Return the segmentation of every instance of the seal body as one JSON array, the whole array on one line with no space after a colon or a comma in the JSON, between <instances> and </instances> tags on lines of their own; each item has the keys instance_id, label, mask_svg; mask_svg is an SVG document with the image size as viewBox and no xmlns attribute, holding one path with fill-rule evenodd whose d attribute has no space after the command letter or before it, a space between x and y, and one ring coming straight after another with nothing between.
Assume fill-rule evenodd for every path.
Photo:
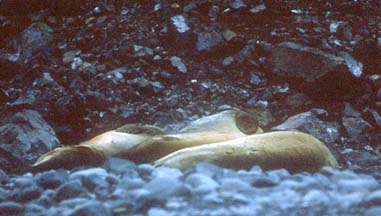
<instances>
[{"instance_id":1,"label":"seal body","mask_svg":"<svg viewBox=\"0 0 381 216\"><path fill-rule=\"evenodd\" d=\"M129 159L137 163L150 163L169 154L181 149L230 140L232 140L254 134L263 133L262 129L258 125L257 120L252 116L244 112L236 110L228 110L220 113L198 119L192 122L177 134L155 136L138 145L136 145L128 150L119 152L117 156Z\"/></svg>"},{"instance_id":2,"label":"seal body","mask_svg":"<svg viewBox=\"0 0 381 216\"><path fill-rule=\"evenodd\" d=\"M248 169L257 164L264 169L273 169L284 168L292 172L300 172L305 171L312 172L317 171L324 166L338 167L337 162L326 146L320 141L314 137L305 133L284 131L264 133L253 116L238 110L229 110L213 115L204 117L191 122L176 134L166 134L161 129L154 126L129 124L112 131L108 131L78 145L55 149L41 156L38 161L26 170L31 171L40 171L58 168L71 168L82 165L100 165L109 157L122 157L138 163L153 163L157 166L165 166L185 169L204 161L213 163L227 168L240 169Z\"/></svg>"},{"instance_id":3,"label":"seal body","mask_svg":"<svg viewBox=\"0 0 381 216\"><path fill-rule=\"evenodd\" d=\"M213 163L223 167L235 169L249 169L254 165L258 165L267 170L284 168L292 172L315 172L319 170L324 166L338 167L338 163L329 150L321 141L310 135L300 132L280 131L254 135L224 142L209 144L180 150L164 157L153 163L157 166L164 166L185 169L203 161Z\"/></svg>"},{"instance_id":4,"label":"seal body","mask_svg":"<svg viewBox=\"0 0 381 216\"><path fill-rule=\"evenodd\" d=\"M77 146L70 146L53 150L41 156L39 160L30 167L30 170L40 170L59 168L72 168L81 165L98 165L105 161L107 157L120 157L128 159L138 163L149 163L178 150L185 148L234 139L246 136L250 134L261 133L262 129L258 125L256 119L252 116L244 112L237 110L228 110L209 116L204 117L191 122L177 134L170 135L166 134L159 128L149 125L142 125L128 124L117 129L103 133L87 141L81 143ZM66 159L73 158L70 160Z\"/></svg>"}]
</instances>

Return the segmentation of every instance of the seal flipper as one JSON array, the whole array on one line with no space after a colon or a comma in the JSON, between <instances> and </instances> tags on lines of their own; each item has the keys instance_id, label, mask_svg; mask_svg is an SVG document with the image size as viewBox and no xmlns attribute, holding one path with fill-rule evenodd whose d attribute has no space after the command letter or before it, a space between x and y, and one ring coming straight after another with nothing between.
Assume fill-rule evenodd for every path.
<instances>
[{"instance_id":1,"label":"seal flipper","mask_svg":"<svg viewBox=\"0 0 381 216\"><path fill-rule=\"evenodd\" d=\"M60 168L71 169L78 166L88 165L93 166L98 166L102 164L106 159L106 158L102 151L98 150L98 149L87 146L77 145L79 146L72 146L60 148L55 149L43 155L31 166L24 169L23 171L30 172L38 172L47 170L52 169L56 169Z\"/></svg>"}]
</instances>

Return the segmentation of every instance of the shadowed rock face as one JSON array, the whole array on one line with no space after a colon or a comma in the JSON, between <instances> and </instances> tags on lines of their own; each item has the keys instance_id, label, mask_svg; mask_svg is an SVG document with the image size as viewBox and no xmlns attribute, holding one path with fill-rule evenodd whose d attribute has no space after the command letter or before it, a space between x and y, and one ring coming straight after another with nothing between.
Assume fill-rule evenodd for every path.
<instances>
[{"instance_id":1,"label":"shadowed rock face","mask_svg":"<svg viewBox=\"0 0 381 216\"><path fill-rule=\"evenodd\" d=\"M273 73L276 79L288 78L291 83L294 86L312 95L314 98L323 100L328 99L336 99L342 97L347 97L365 90L361 88L361 79L359 78L362 74L362 64L353 59L349 54L344 52L339 56L333 55L315 48L309 47L304 45L291 42L283 42L278 44L272 49L271 54L272 73Z\"/></svg>"},{"instance_id":2,"label":"shadowed rock face","mask_svg":"<svg viewBox=\"0 0 381 216\"><path fill-rule=\"evenodd\" d=\"M54 131L48 123L42 118L38 112L31 110L25 110L14 115L8 118L7 123L0 127L0 149L10 155L8 162L1 163L1 168L7 170L13 169L19 166L19 164L27 164L35 160L43 153L51 150L60 146L60 142L56 137ZM4 157L3 160L8 157Z\"/></svg>"}]
</instances>

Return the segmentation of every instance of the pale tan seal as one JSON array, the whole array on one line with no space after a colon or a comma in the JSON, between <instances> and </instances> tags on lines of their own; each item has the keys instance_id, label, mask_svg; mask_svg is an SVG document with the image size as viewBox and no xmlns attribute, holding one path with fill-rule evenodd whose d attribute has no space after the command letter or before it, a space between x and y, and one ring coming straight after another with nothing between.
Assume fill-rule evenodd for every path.
<instances>
[{"instance_id":1,"label":"pale tan seal","mask_svg":"<svg viewBox=\"0 0 381 216\"><path fill-rule=\"evenodd\" d=\"M301 132L281 131L254 135L218 143L209 144L180 150L166 156L154 162L155 166L164 166L185 169L190 167L200 162L210 162L226 168L239 169L249 169L254 165L258 165L267 170L284 168L292 172L315 172L326 166L338 167L338 163L327 147L321 141L310 135Z\"/></svg>"},{"instance_id":2,"label":"pale tan seal","mask_svg":"<svg viewBox=\"0 0 381 216\"><path fill-rule=\"evenodd\" d=\"M99 165L107 158L112 156L123 157L138 163L145 163L152 162L164 156L181 149L201 145L235 139L257 133L263 133L254 117L244 112L236 110L228 110L217 114L201 118L192 122L186 127L181 130L178 134L168 135L155 126L143 125L127 125L117 129L103 133L77 146L70 146L56 149L49 152L40 157L40 159L27 170L32 171L40 171L48 169L61 168L72 168L81 165Z\"/></svg>"}]
</instances>

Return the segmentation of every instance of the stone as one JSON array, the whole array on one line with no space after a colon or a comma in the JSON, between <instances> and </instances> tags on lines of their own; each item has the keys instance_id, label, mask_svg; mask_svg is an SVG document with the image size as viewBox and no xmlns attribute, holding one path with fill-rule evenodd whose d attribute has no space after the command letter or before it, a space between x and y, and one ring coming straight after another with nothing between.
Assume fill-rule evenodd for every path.
<instances>
[{"instance_id":1,"label":"stone","mask_svg":"<svg viewBox=\"0 0 381 216\"><path fill-rule=\"evenodd\" d=\"M277 126L272 128L272 130L298 130L312 135L325 142L330 144L334 143L338 140L339 136L339 129L337 124L320 120L318 113L326 113L326 111L321 109L313 109L313 110L295 115L290 117L283 123Z\"/></svg>"},{"instance_id":2,"label":"stone","mask_svg":"<svg viewBox=\"0 0 381 216\"><path fill-rule=\"evenodd\" d=\"M53 36L53 29L46 24L45 23L37 22L38 23L33 23L23 31L21 42L22 48L22 53L25 60L25 61L29 61L32 57L33 54L37 52L46 52L50 49L49 45L52 41L54 37Z\"/></svg>"},{"instance_id":3,"label":"stone","mask_svg":"<svg viewBox=\"0 0 381 216\"><path fill-rule=\"evenodd\" d=\"M348 136L353 140L360 141L366 141L368 137L368 134L373 127L366 121L360 117L349 117L346 116L342 117L342 123L346 131Z\"/></svg>"},{"instance_id":4,"label":"stone","mask_svg":"<svg viewBox=\"0 0 381 216\"><path fill-rule=\"evenodd\" d=\"M73 62L75 57L76 57L78 52L77 50L73 50L71 51L65 52L63 56L62 62L65 64L68 64Z\"/></svg>"},{"instance_id":5,"label":"stone","mask_svg":"<svg viewBox=\"0 0 381 216\"><path fill-rule=\"evenodd\" d=\"M13 200L17 201L18 202L27 202L36 199L41 195L42 189L35 183L34 183L27 186L19 188L19 190L14 190L13 193Z\"/></svg>"},{"instance_id":6,"label":"stone","mask_svg":"<svg viewBox=\"0 0 381 216\"><path fill-rule=\"evenodd\" d=\"M88 168L90 169L81 170L73 173L70 177L71 181L77 179L81 180L83 186L85 186L89 192L91 192L95 193L98 197L106 198L108 196L109 192L110 183L108 182L108 178L109 174L102 168Z\"/></svg>"},{"instance_id":7,"label":"stone","mask_svg":"<svg viewBox=\"0 0 381 216\"><path fill-rule=\"evenodd\" d=\"M362 64L356 60L347 53L343 53L339 56L333 55L322 51L318 49L291 42L283 42L274 46L271 52L270 63L271 61L272 70L275 79L281 79L287 77L293 86L294 86L305 91L315 98L324 100L328 99L332 99L336 100L341 97L348 97L356 95L363 91L361 87L359 78L362 74Z\"/></svg>"},{"instance_id":8,"label":"stone","mask_svg":"<svg viewBox=\"0 0 381 216\"><path fill-rule=\"evenodd\" d=\"M172 56L170 59L171 64L176 68L177 68L178 71L182 73L186 73L187 71L187 69L181 58L180 58L176 56Z\"/></svg>"},{"instance_id":9,"label":"stone","mask_svg":"<svg viewBox=\"0 0 381 216\"><path fill-rule=\"evenodd\" d=\"M367 196L366 197L364 200L365 203L369 206L375 206L373 205L381 206L381 190L378 190L373 192Z\"/></svg>"},{"instance_id":10,"label":"stone","mask_svg":"<svg viewBox=\"0 0 381 216\"><path fill-rule=\"evenodd\" d=\"M0 185L4 184L6 183L10 180L8 175L1 169L0 170Z\"/></svg>"},{"instance_id":11,"label":"stone","mask_svg":"<svg viewBox=\"0 0 381 216\"><path fill-rule=\"evenodd\" d=\"M228 29L223 32L223 36L226 41L229 41L236 37L237 35L236 33L229 29Z\"/></svg>"},{"instance_id":12,"label":"stone","mask_svg":"<svg viewBox=\"0 0 381 216\"><path fill-rule=\"evenodd\" d=\"M352 28L348 22L338 21L336 22L332 22L329 27L331 33L338 37L339 39L344 40L351 40L352 38Z\"/></svg>"},{"instance_id":13,"label":"stone","mask_svg":"<svg viewBox=\"0 0 381 216\"><path fill-rule=\"evenodd\" d=\"M195 173L190 175L185 178L185 182L189 184L194 192L202 194L209 193L215 190L216 190L219 185L215 180L208 176L203 174Z\"/></svg>"},{"instance_id":14,"label":"stone","mask_svg":"<svg viewBox=\"0 0 381 216\"><path fill-rule=\"evenodd\" d=\"M90 216L111 216L112 214L110 209L106 208L104 204L99 201L95 200L91 200L83 204L79 205L74 208L72 213L69 214L69 216L82 216L86 215Z\"/></svg>"},{"instance_id":15,"label":"stone","mask_svg":"<svg viewBox=\"0 0 381 216\"><path fill-rule=\"evenodd\" d=\"M75 198L84 195L86 192L86 190L81 183L80 180L73 180L75 181L68 182L62 185L58 188L56 193L54 197L54 199L56 202L60 202L60 201L72 198Z\"/></svg>"},{"instance_id":16,"label":"stone","mask_svg":"<svg viewBox=\"0 0 381 216\"><path fill-rule=\"evenodd\" d=\"M223 42L223 37L221 33L217 32L212 30L213 31L202 32L198 33L197 36L197 46L196 46L198 51L209 51L214 47L218 46L219 44Z\"/></svg>"},{"instance_id":17,"label":"stone","mask_svg":"<svg viewBox=\"0 0 381 216\"><path fill-rule=\"evenodd\" d=\"M261 4L257 6L250 9L250 12L254 14L260 13L266 10L266 8L265 4Z\"/></svg>"},{"instance_id":18,"label":"stone","mask_svg":"<svg viewBox=\"0 0 381 216\"><path fill-rule=\"evenodd\" d=\"M152 56L153 54L153 50L151 48L143 46L138 45L134 45L133 48L134 53L135 57L145 57Z\"/></svg>"},{"instance_id":19,"label":"stone","mask_svg":"<svg viewBox=\"0 0 381 216\"><path fill-rule=\"evenodd\" d=\"M22 213L24 211L24 207L20 204L15 202L9 201L5 201L7 202L1 202L0 205L0 215L5 216L14 215L18 215Z\"/></svg>"},{"instance_id":20,"label":"stone","mask_svg":"<svg viewBox=\"0 0 381 216\"><path fill-rule=\"evenodd\" d=\"M240 0L234 0L230 2L230 6L235 9L240 9L238 8L246 7L246 5L244 1Z\"/></svg>"},{"instance_id":21,"label":"stone","mask_svg":"<svg viewBox=\"0 0 381 216\"><path fill-rule=\"evenodd\" d=\"M35 178L38 185L45 189L53 189L58 187L64 183L68 181L69 177L69 173L65 170L52 170L41 173L38 173Z\"/></svg>"},{"instance_id":22,"label":"stone","mask_svg":"<svg viewBox=\"0 0 381 216\"><path fill-rule=\"evenodd\" d=\"M230 65L234 62L234 58L231 56L227 56L229 57L224 58L223 62L223 66L229 66Z\"/></svg>"},{"instance_id":23,"label":"stone","mask_svg":"<svg viewBox=\"0 0 381 216\"><path fill-rule=\"evenodd\" d=\"M178 15L171 17L171 20L176 29L179 33L183 33L189 31L190 29L190 27L188 26L186 18L182 15Z\"/></svg>"},{"instance_id":24,"label":"stone","mask_svg":"<svg viewBox=\"0 0 381 216\"><path fill-rule=\"evenodd\" d=\"M20 163L30 164L44 153L61 146L52 127L48 124L38 112L33 110L24 110L13 115L4 120L5 124L0 127L0 149L8 153ZM10 163L10 165L5 167L7 169L13 169L18 168L16 163L14 164Z\"/></svg>"}]
</instances>

